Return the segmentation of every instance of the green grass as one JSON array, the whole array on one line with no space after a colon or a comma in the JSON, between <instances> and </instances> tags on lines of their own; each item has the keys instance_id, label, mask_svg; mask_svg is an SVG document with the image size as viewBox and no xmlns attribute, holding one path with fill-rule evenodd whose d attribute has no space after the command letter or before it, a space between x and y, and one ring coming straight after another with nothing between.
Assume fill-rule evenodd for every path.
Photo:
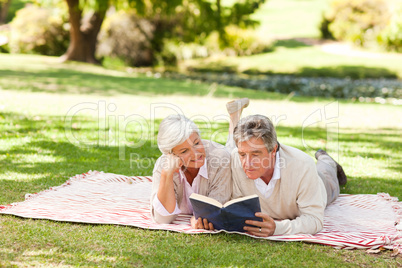
<instances>
[{"instance_id":1,"label":"green grass","mask_svg":"<svg viewBox=\"0 0 402 268\"><path fill-rule=\"evenodd\" d=\"M402 67L400 58L375 58L371 59L332 54L322 51L319 47L309 46L294 40L279 40L274 45L275 51L251 56L212 58L198 59L186 62L186 66L191 69L200 71L209 70L220 72L228 71L261 74L291 74L299 76L312 77L338 77L342 78L346 77L357 78L402 78Z\"/></svg>"},{"instance_id":2,"label":"green grass","mask_svg":"<svg viewBox=\"0 0 402 268\"><path fill-rule=\"evenodd\" d=\"M157 95L178 95L205 96L211 93L215 96L226 97L247 97L258 99L286 99L287 95L250 90L245 93L243 89L239 88L210 85L190 82L180 83L176 81L167 79L155 79L153 76L149 77L144 74L127 74L129 73L110 70L88 64L76 63L72 62L63 64L59 63L58 58L54 57L31 55L5 54L0 54L0 59L1 63L0 70L0 89L7 89L17 90L23 92L38 92L64 94L83 94L90 95L95 94L104 96L129 95L138 95L151 97ZM295 98L300 101L310 101L316 99L308 97Z\"/></svg>"},{"instance_id":3,"label":"green grass","mask_svg":"<svg viewBox=\"0 0 402 268\"><path fill-rule=\"evenodd\" d=\"M290 99L283 95L219 86L212 93L210 85L131 75L84 64L58 64L57 58L34 56L6 55L0 54L0 178L0 205L23 201L26 193L38 192L63 183L71 176L91 170L98 170L128 175L148 175L152 173L152 165L146 166L150 162L155 161L160 153L154 144L156 132L151 127L159 124L160 118L154 119L144 116L147 127L141 130L136 122L124 128L116 127L110 119L103 127L96 115L98 111L77 114L69 124L66 115L71 107L82 102L97 103L102 100L116 104L117 111L106 115L132 114L141 102L147 101L143 109L150 111L150 103L162 101L178 103L186 114L195 111L219 115L219 110L213 111L215 103L222 103L229 98L247 95L254 98L249 108L260 107L257 112L269 114L272 110L286 109L289 120L282 121L277 127L280 142L302 149L311 155L316 149L330 146L335 133L328 134L324 123L302 130L300 121L290 119L298 113L307 115L326 104L329 100L312 98ZM378 255L370 255L361 250L337 250L327 246L296 242L291 243L264 241L238 235L221 234L213 235L188 235L164 231L153 231L121 226L80 224L27 219L0 215L0 266L83 266L88 267L111 266L125 267L144 266L242 266L313 266L336 267L342 266L395 267L402 265L401 257L392 258L388 251ZM335 155L344 166L349 178L348 184L341 189L342 193L358 194L384 192L401 198L402 144L400 137L402 126L398 118L402 117L400 108L389 105L357 104L344 101L339 103L339 152ZM214 136L214 140L224 143L226 134L227 123L223 121L203 122L199 116L198 123L203 131L203 138ZM116 144L111 143L110 133L125 135L127 141L142 142L141 147L133 148L126 147L123 155ZM85 145L71 142L66 134L70 129L76 140L93 144ZM303 140L310 146L306 149L303 144ZM130 154L136 154L134 159L130 159ZM99 138L99 133L107 138Z\"/></svg>"},{"instance_id":4,"label":"green grass","mask_svg":"<svg viewBox=\"0 0 402 268\"><path fill-rule=\"evenodd\" d=\"M257 29L261 35L271 37L291 38L298 37L305 37L320 38L320 33L318 27L321 21L322 13L328 9L330 0L267 0L252 17L260 22L260 25Z\"/></svg>"}]
</instances>

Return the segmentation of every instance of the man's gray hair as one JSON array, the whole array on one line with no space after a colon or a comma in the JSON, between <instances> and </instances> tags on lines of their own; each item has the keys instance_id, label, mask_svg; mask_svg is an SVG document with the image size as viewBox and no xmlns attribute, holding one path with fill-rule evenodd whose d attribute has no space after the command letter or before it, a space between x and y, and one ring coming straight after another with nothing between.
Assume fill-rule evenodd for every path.
<instances>
[{"instance_id":1,"label":"man's gray hair","mask_svg":"<svg viewBox=\"0 0 402 268\"><path fill-rule=\"evenodd\" d=\"M262 139L269 153L271 152L278 143L277 140L277 136L273 124L269 118L265 116L261 115L250 115L240 120L234 130L233 135L234 140L237 147L237 143L247 141L254 137Z\"/></svg>"},{"instance_id":2,"label":"man's gray hair","mask_svg":"<svg viewBox=\"0 0 402 268\"><path fill-rule=\"evenodd\" d=\"M197 126L194 122L182 115L176 114L178 115L170 115L163 120L159 126L159 130L157 138L158 146L160 150L163 154L167 154L172 153L172 149L178 145L182 144L186 139L188 139L191 134L195 132L201 134Z\"/></svg>"}]
</instances>

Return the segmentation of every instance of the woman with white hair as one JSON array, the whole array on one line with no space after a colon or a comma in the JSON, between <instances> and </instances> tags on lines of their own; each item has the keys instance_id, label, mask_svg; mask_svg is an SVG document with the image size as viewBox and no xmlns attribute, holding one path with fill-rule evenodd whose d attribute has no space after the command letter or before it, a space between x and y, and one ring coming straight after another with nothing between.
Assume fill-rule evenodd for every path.
<instances>
[{"instance_id":1,"label":"woman with white hair","mask_svg":"<svg viewBox=\"0 0 402 268\"><path fill-rule=\"evenodd\" d=\"M160 223L170 223L175 220L178 214L193 214L193 210L189 198L192 193L196 193L213 198L222 203L226 202L231 198L232 188L230 165L230 155L224 146L214 142L201 139L199 130L195 123L184 116L180 115L170 115L161 122L157 139L159 149L163 154L155 164L153 172L153 182L151 200L151 213L155 222ZM193 228L202 229L214 229L212 224L205 219L195 219L193 215L191 219L191 224Z\"/></svg>"}]
</instances>

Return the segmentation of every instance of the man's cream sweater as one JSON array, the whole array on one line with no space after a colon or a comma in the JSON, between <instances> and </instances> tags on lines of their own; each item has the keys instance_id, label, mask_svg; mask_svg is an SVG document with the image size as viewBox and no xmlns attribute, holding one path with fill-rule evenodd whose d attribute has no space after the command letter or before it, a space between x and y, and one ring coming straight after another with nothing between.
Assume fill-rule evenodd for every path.
<instances>
[{"instance_id":1,"label":"man's cream sweater","mask_svg":"<svg viewBox=\"0 0 402 268\"><path fill-rule=\"evenodd\" d=\"M256 194L260 197L261 208L263 213L267 214L275 220L276 226L274 235L293 234L301 233L314 234L322 230L323 226L324 208L325 210L327 199L327 194L323 183L317 172L316 165L313 159L305 153L295 148L281 144L280 149L280 158L275 160L280 162L280 169L281 177L276 183L273 193L269 198L265 198L256 187L254 181L248 178L242 168L237 150L237 148L232 151L231 160L231 166L233 182L233 194L232 198L236 198Z\"/></svg>"}]
</instances>

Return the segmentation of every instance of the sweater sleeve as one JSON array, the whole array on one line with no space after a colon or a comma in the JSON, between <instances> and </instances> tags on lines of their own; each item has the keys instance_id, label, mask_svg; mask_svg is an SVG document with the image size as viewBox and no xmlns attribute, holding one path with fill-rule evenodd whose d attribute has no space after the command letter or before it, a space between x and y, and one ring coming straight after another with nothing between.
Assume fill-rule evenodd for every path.
<instances>
[{"instance_id":1,"label":"sweater sleeve","mask_svg":"<svg viewBox=\"0 0 402 268\"><path fill-rule=\"evenodd\" d=\"M167 215L163 215L157 211L154 206L154 200L157 195L158 190L160 182L162 165L162 161L164 161L164 159L162 155L157 161L154 168L152 179L152 186L151 201L150 205L151 209L151 214L152 218L156 223L167 224L168 224L174 221L178 215L178 214ZM177 201L177 194L175 189L176 199ZM176 201L176 205L177 207L177 203Z\"/></svg>"},{"instance_id":2,"label":"sweater sleeve","mask_svg":"<svg viewBox=\"0 0 402 268\"><path fill-rule=\"evenodd\" d=\"M299 216L292 220L288 219L280 221L275 221L276 227L274 235L283 235L303 233L308 234L314 234L322 230L323 226L324 210L326 206L326 195L325 188L322 181L319 177L313 160L304 163L304 172L300 173L301 178L298 185L296 200L299 211Z\"/></svg>"}]
</instances>

